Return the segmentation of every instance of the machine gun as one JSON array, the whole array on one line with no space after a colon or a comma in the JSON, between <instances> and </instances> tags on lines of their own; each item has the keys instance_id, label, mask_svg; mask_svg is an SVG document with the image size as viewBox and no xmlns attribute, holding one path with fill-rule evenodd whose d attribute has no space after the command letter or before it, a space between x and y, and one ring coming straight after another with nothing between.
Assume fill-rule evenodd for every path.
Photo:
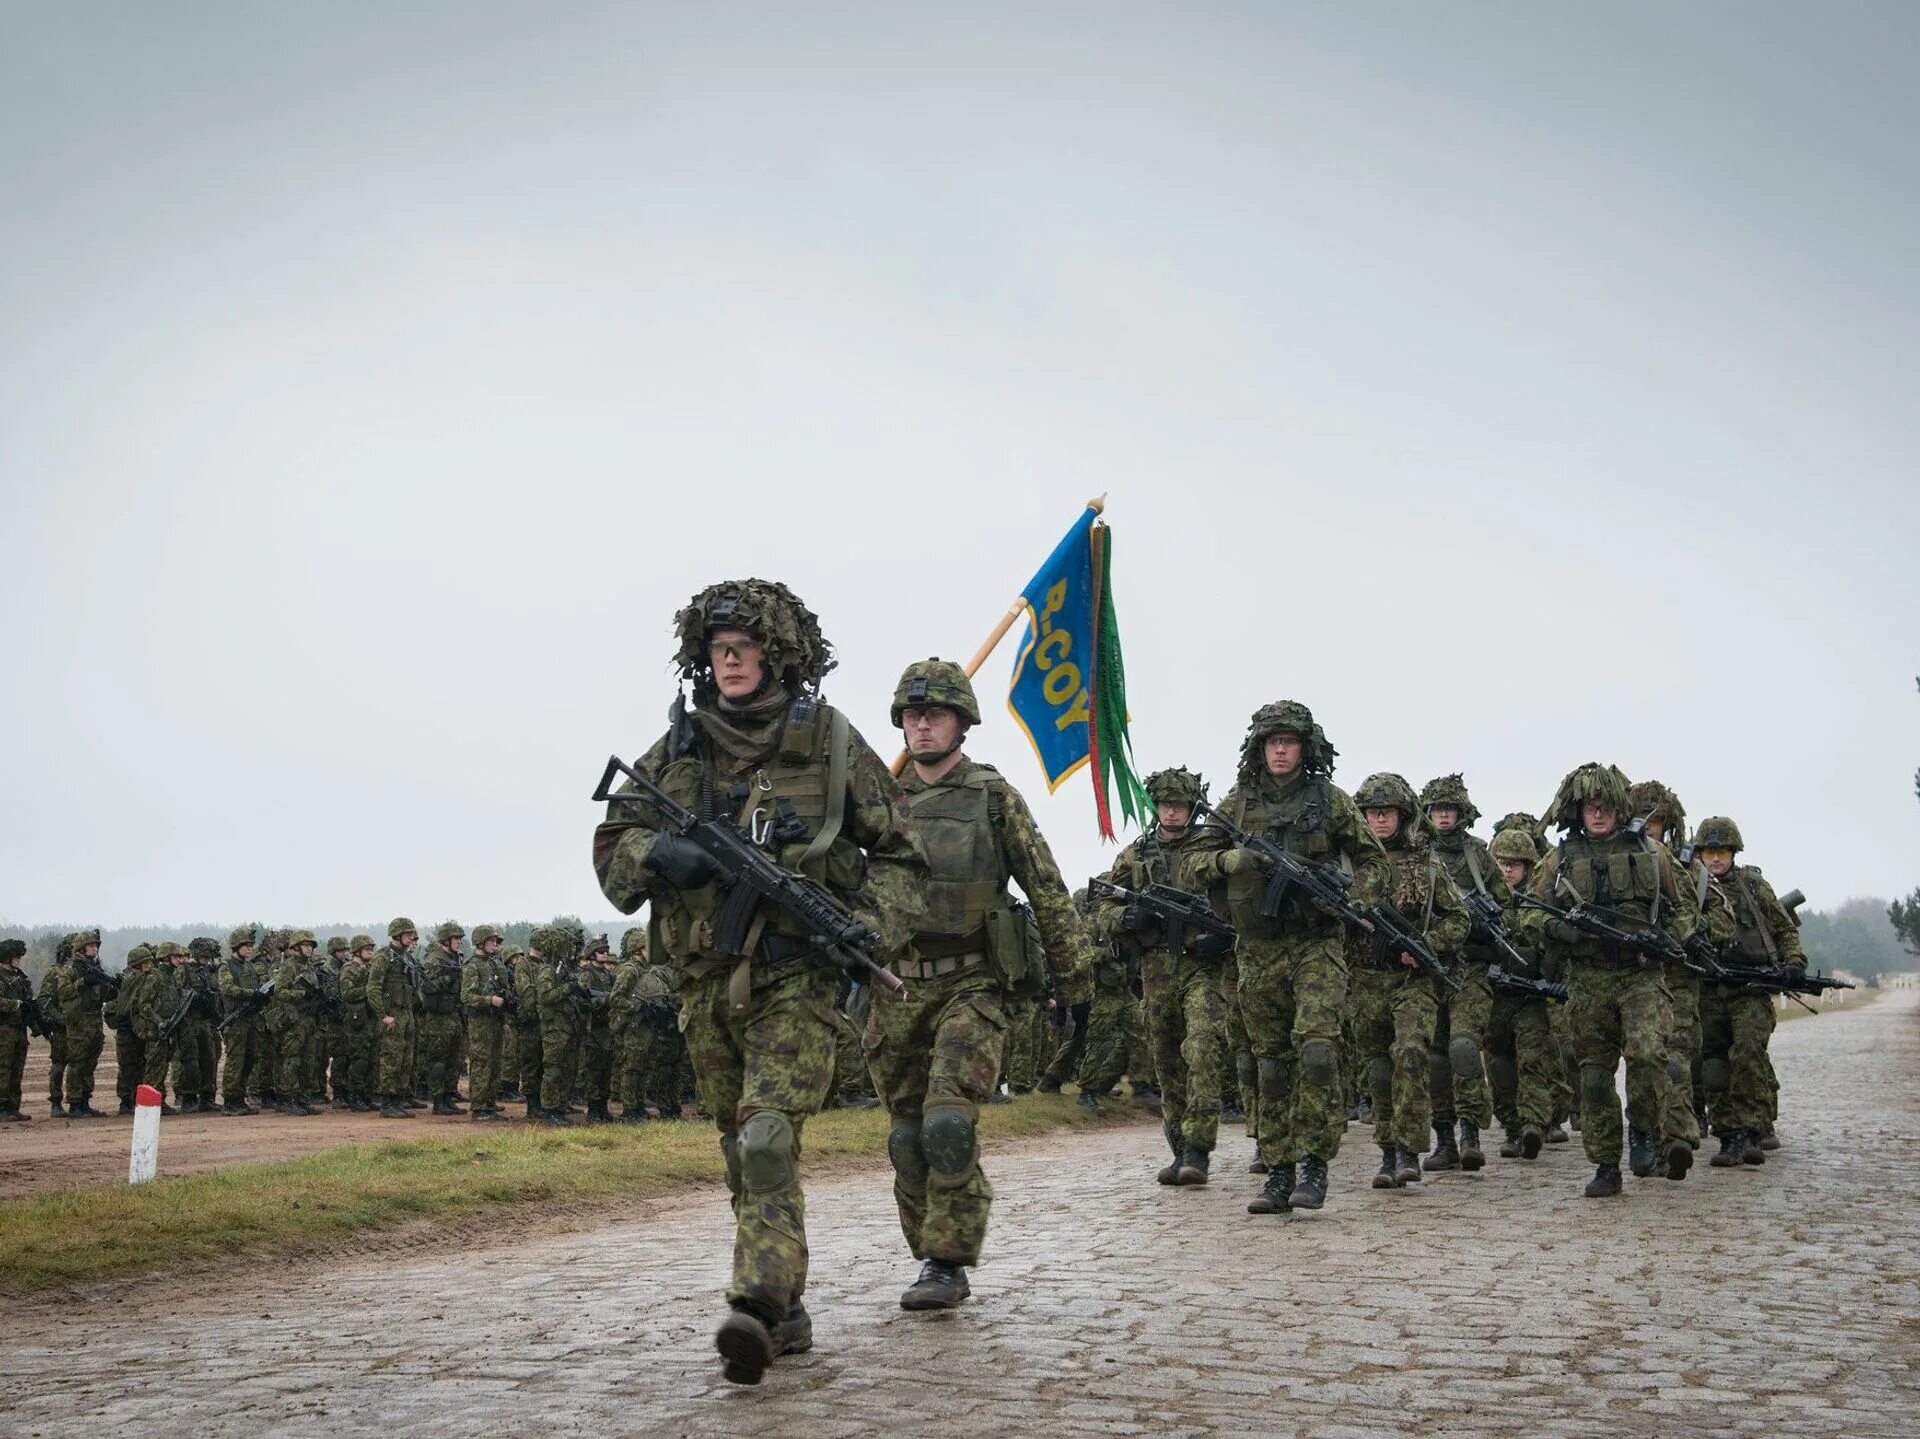
<instances>
[{"instance_id":1,"label":"machine gun","mask_svg":"<svg viewBox=\"0 0 1920 1439\"><path fill-rule=\"evenodd\" d=\"M1296 894L1304 896L1350 927L1385 937L1389 944L1413 958L1420 970L1456 990L1460 986L1434 951L1393 906L1382 902L1362 911L1346 895L1352 877L1334 867L1302 859L1269 838L1255 836L1231 822L1206 800L1196 802L1193 812L1221 830L1232 844L1256 854L1271 867L1260 910L1263 918L1276 919Z\"/></svg>"},{"instance_id":2,"label":"machine gun","mask_svg":"<svg viewBox=\"0 0 1920 1439\"><path fill-rule=\"evenodd\" d=\"M1511 972L1499 965L1490 965L1487 974L1490 987L1495 994L1505 994L1516 997L1538 999L1551 1003L1565 1003L1569 997L1569 986L1565 983L1531 978Z\"/></svg>"},{"instance_id":3,"label":"machine gun","mask_svg":"<svg viewBox=\"0 0 1920 1439\"><path fill-rule=\"evenodd\" d=\"M904 1000L908 993L902 980L873 959L874 934L853 918L823 886L782 868L734 825L721 819L703 820L687 809L650 778L612 755L591 798L597 802L647 804L666 820L667 828L702 851L727 894L715 926L714 949L724 955L745 956L760 906L768 903L806 930L818 950L843 968L870 971L874 982ZM623 775L639 793L613 793L613 784Z\"/></svg>"},{"instance_id":4,"label":"machine gun","mask_svg":"<svg viewBox=\"0 0 1920 1439\"><path fill-rule=\"evenodd\" d=\"M223 1033L231 1026L262 1011L275 991L276 981L269 979L249 994L242 996L216 1025L216 1030Z\"/></svg>"},{"instance_id":5,"label":"machine gun","mask_svg":"<svg viewBox=\"0 0 1920 1439\"><path fill-rule=\"evenodd\" d=\"M1162 928L1164 943L1169 954L1176 956L1185 953L1189 930L1226 943L1217 952L1226 954L1236 937L1232 925L1214 913L1206 895L1185 893L1169 886L1155 884L1142 891L1114 884L1095 876L1088 881L1089 895L1110 897L1127 904L1127 928L1146 929L1148 920L1157 920Z\"/></svg>"}]
</instances>

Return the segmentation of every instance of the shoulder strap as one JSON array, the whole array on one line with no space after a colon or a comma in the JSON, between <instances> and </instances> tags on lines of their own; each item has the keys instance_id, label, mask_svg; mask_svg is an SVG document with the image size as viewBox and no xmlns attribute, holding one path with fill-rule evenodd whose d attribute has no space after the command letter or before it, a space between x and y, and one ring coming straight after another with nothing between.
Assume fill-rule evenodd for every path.
<instances>
[{"instance_id":1,"label":"shoulder strap","mask_svg":"<svg viewBox=\"0 0 1920 1439\"><path fill-rule=\"evenodd\" d=\"M1470 837L1462 837L1467 840L1463 845L1463 850L1471 877L1477 892L1483 896L1489 893Z\"/></svg>"},{"instance_id":2,"label":"shoulder strap","mask_svg":"<svg viewBox=\"0 0 1920 1439\"><path fill-rule=\"evenodd\" d=\"M802 855L802 868L824 857L842 830L846 805L847 753L850 742L850 725L844 713L835 708L830 712L827 796L822 826Z\"/></svg>"},{"instance_id":3,"label":"shoulder strap","mask_svg":"<svg viewBox=\"0 0 1920 1439\"><path fill-rule=\"evenodd\" d=\"M1759 934L1770 963L1777 967L1781 962L1775 941L1751 886L1748 867L1739 867L1736 871L1737 882L1755 928Z\"/></svg>"}]
</instances>

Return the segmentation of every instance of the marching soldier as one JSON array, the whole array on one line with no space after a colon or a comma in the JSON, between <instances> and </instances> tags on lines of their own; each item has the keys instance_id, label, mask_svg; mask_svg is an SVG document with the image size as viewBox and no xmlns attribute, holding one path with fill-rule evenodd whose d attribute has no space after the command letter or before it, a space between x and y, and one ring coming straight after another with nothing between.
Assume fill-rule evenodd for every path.
<instances>
[{"instance_id":1,"label":"marching soldier","mask_svg":"<svg viewBox=\"0 0 1920 1439\"><path fill-rule=\"evenodd\" d=\"M1422 1166L1430 1172L1455 1169L1477 1171L1486 1163L1479 1135L1494 1119L1485 1063L1487 1036L1492 1021L1493 999L1486 971L1500 958L1497 948L1470 932L1451 969L1459 987L1440 992L1429 1066L1435 1149ZM1461 895L1475 895L1505 910L1511 898L1484 842L1468 832L1480 815L1469 796L1462 775L1455 773L1428 782L1418 799L1432 837L1432 849L1453 888ZM1458 1144L1453 1131L1458 1118Z\"/></svg>"}]
</instances>

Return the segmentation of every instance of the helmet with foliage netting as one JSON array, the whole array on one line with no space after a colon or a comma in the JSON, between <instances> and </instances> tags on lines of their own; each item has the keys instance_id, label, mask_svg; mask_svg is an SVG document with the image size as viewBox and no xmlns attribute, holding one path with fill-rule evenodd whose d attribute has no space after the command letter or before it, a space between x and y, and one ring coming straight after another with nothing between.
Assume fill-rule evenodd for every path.
<instances>
[{"instance_id":1,"label":"helmet with foliage netting","mask_svg":"<svg viewBox=\"0 0 1920 1439\"><path fill-rule=\"evenodd\" d=\"M1570 833L1580 828L1580 810L1584 802L1593 799L1607 804L1624 818L1630 811L1630 781L1618 767L1590 761L1572 771L1562 781L1547 810L1550 821L1561 830Z\"/></svg>"},{"instance_id":2,"label":"helmet with foliage netting","mask_svg":"<svg viewBox=\"0 0 1920 1439\"><path fill-rule=\"evenodd\" d=\"M1419 806L1423 814L1436 805L1454 805L1459 811L1458 828L1464 830L1470 828L1480 816L1480 811L1472 803L1462 774L1454 773L1431 779L1419 794Z\"/></svg>"},{"instance_id":3,"label":"helmet with foliage netting","mask_svg":"<svg viewBox=\"0 0 1920 1439\"><path fill-rule=\"evenodd\" d=\"M1241 751L1238 775L1241 782L1249 782L1266 771L1263 747L1266 740L1273 735L1287 733L1299 736L1304 744L1303 769L1309 774L1331 775L1337 753L1305 704L1288 700L1268 703L1254 713Z\"/></svg>"},{"instance_id":4,"label":"helmet with foliage netting","mask_svg":"<svg viewBox=\"0 0 1920 1439\"><path fill-rule=\"evenodd\" d=\"M815 688L838 661L821 631L816 617L784 583L753 578L716 584L694 596L687 606L675 614L674 624L678 645L674 661L681 678L692 681L696 703L708 704L717 696L708 644L711 633L718 629L737 629L749 633L765 647L768 676L794 694Z\"/></svg>"}]
</instances>

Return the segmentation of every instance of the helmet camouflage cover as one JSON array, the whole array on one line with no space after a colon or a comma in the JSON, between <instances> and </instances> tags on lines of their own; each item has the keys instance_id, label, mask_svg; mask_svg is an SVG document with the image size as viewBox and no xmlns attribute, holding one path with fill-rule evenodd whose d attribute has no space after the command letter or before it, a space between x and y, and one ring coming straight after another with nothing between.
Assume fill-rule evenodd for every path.
<instances>
[{"instance_id":1,"label":"helmet camouflage cover","mask_svg":"<svg viewBox=\"0 0 1920 1439\"><path fill-rule=\"evenodd\" d=\"M1724 848L1739 851L1744 849L1744 842L1737 824L1730 818L1723 816L1711 816L1701 821L1693 839L1693 849L1698 850L1708 848Z\"/></svg>"},{"instance_id":2,"label":"helmet camouflage cover","mask_svg":"<svg viewBox=\"0 0 1920 1439\"><path fill-rule=\"evenodd\" d=\"M1300 702L1287 700L1273 702L1263 706L1253 715L1241 752L1238 776L1241 782L1249 782L1266 771L1262 748L1266 739L1276 734L1291 733L1302 737L1305 749L1303 768L1307 773L1331 775L1337 752L1314 719L1309 708Z\"/></svg>"},{"instance_id":3,"label":"helmet camouflage cover","mask_svg":"<svg viewBox=\"0 0 1920 1439\"><path fill-rule=\"evenodd\" d=\"M1664 784L1656 780L1647 780L1632 784L1629 793L1629 808L1633 817L1645 820L1658 820L1665 824L1665 835L1677 842L1685 832L1685 810L1678 796Z\"/></svg>"},{"instance_id":4,"label":"helmet camouflage cover","mask_svg":"<svg viewBox=\"0 0 1920 1439\"><path fill-rule=\"evenodd\" d=\"M1184 803L1190 805L1207 801L1207 786L1202 776L1183 767L1176 767L1157 771L1147 776L1144 783L1149 799L1156 803Z\"/></svg>"},{"instance_id":5,"label":"helmet camouflage cover","mask_svg":"<svg viewBox=\"0 0 1920 1439\"><path fill-rule=\"evenodd\" d=\"M1527 812L1511 812L1495 823L1493 832L1496 836L1511 829L1518 829L1531 837L1537 858L1544 858L1547 851L1545 840L1545 824Z\"/></svg>"},{"instance_id":6,"label":"helmet camouflage cover","mask_svg":"<svg viewBox=\"0 0 1920 1439\"><path fill-rule=\"evenodd\" d=\"M673 618L678 644L674 662L682 678L693 682L696 703L709 703L716 695L708 646L709 635L717 628L734 628L750 633L765 646L769 674L784 687L793 693L816 686L837 664L831 644L823 637L817 618L787 586L778 582L752 578L716 584L700 592Z\"/></svg>"},{"instance_id":7,"label":"helmet camouflage cover","mask_svg":"<svg viewBox=\"0 0 1920 1439\"><path fill-rule=\"evenodd\" d=\"M184 947L173 941L162 941L157 947L155 953L159 959L168 960L186 956L187 951Z\"/></svg>"},{"instance_id":8,"label":"helmet camouflage cover","mask_svg":"<svg viewBox=\"0 0 1920 1439\"><path fill-rule=\"evenodd\" d=\"M645 927L628 928L623 934L620 953L623 958L645 953L647 940Z\"/></svg>"},{"instance_id":9,"label":"helmet camouflage cover","mask_svg":"<svg viewBox=\"0 0 1920 1439\"><path fill-rule=\"evenodd\" d=\"M349 952L356 955L363 951L376 948L376 943L372 936L363 933L354 935L349 942Z\"/></svg>"},{"instance_id":10,"label":"helmet camouflage cover","mask_svg":"<svg viewBox=\"0 0 1920 1439\"><path fill-rule=\"evenodd\" d=\"M1630 811L1630 782L1618 767L1589 761L1572 771L1562 781L1547 810L1550 821L1561 830L1569 833L1579 829L1581 804L1589 799L1605 802L1624 818Z\"/></svg>"},{"instance_id":11,"label":"helmet camouflage cover","mask_svg":"<svg viewBox=\"0 0 1920 1439\"><path fill-rule=\"evenodd\" d=\"M236 950L240 947L254 945L256 941L255 927L249 924L235 929L229 933L228 945L231 950Z\"/></svg>"},{"instance_id":12,"label":"helmet camouflage cover","mask_svg":"<svg viewBox=\"0 0 1920 1439\"><path fill-rule=\"evenodd\" d=\"M963 667L956 663L934 657L909 664L900 677L892 700L891 721L895 728L901 727L903 711L909 706L945 706L956 711L971 725L981 724L981 715L975 694Z\"/></svg>"},{"instance_id":13,"label":"helmet camouflage cover","mask_svg":"<svg viewBox=\"0 0 1920 1439\"><path fill-rule=\"evenodd\" d=\"M8 938L0 941L0 962L9 962L18 960L25 955L27 947L24 941L16 938Z\"/></svg>"},{"instance_id":14,"label":"helmet camouflage cover","mask_svg":"<svg viewBox=\"0 0 1920 1439\"><path fill-rule=\"evenodd\" d=\"M350 943L347 937L335 935L326 944L327 953L332 954L344 953L350 951Z\"/></svg>"},{"instance_id":15,"label":"helmet camouflage cover","mask_svg":"<svg viewBox=\"0 0 1920 1439\"><path fill-rule=\"evenodd\" d=\"M142 942L130 949L126 958L127 967L133 968L156 959L156 952L153 946ZM0 942L0 959L5 957L4 951L7 944L17 944L18 941ZM20 952L24 954L24 946Z\"/></svg>"},{"instance_id":16,"label":"helmet camouflage cover","mask_svg":"<svg viewBox=\"0 0 1920 1439\"><path fill-rule=\"evenodd\" d=\"M390 921L387 929L390 939L397 939L402 935L408 933L418 933L418 926L409 918L401 916Z\"/></svg>"},{"instance_id":17,"label":"helmet camouflage cover","mask_svg":"<svg viewBox=\"0 0 1920 1439\"><path fill-rule=\"evenodd\" d=\"M218 959L220 952L219 941L211 937L201 936L191 940L188 947L190 955L196 959L203 960Z\"/></svg>"},{"instance_id":18,"label":"helmet camouflage cover","mask_svg":"<svg viewBox=\"0 0 1920 1439\"><path fill-rule=\"evenodd\" d=\"M481 924L476 926L472 934L472 938L476 947L489 940L505 938L499 928L490 924Z\"/></svg>"},{"instance_id":19,"label":"helmet camouflage cover","mask_svg":"<svg viewBox=\"0 0 1920 1439\"><path fill-rule=\"evenodd\" d=\"M1462 774L1454 773L1431 779L1419 794L1419 806L1423 813L1437 805L1455 805L1459 811L1458 828L1469 829L1480 816L1480 812L1472 803Z\"/></svg>"},{"instance_id":20,"label":"helmet camouflage cover","mask_svg":"<svg viewBox=\"0 0 1920 1439\"><path fill-rule=\"evenodd\" d=\"M1354 791L1353 798L1356 805L1363 810L1383 808L1397 809L1405 821L1411 821L1418 811L1419 803L1409 782L1399 774L1391 772L1379 772L1367 777Z\"/></svg>"},{"instance_id":21,"label":"helmet camouflage cover","mask_svg":"<svg viewBox=\"0 0 1920 1439\"><path fill-rule=\"evenodd\" d=\"M302 944L318 944L314 931L303 929L286 932L286 942L289 947Z\"/></svg>"},{"instance_id":22,"label":"helmet camouflage cover","mask_svg":"<svg viewBox=\"0 0 1920 1439\"><path fill-rule=\"evenodd\" d=\"M1517 826L1510 826L1495 833L1489 847L1492 855L1496 861L1528 863L1536 863L1541 857L1536 841L1528 829Z\"/></svg>"},{"instance_id":23,"label":"helmet camouflage cover","mask_svg":"<svg viewBox=\"0 0 1920 1439\"><path fill-rule=\"evenodd\" d=\"M466 933L463 927L456 922L451 920L441 923L436 929L434 935L436 942L443 943L456 939L464 938Z\"/></svg>"}]
</instances>

